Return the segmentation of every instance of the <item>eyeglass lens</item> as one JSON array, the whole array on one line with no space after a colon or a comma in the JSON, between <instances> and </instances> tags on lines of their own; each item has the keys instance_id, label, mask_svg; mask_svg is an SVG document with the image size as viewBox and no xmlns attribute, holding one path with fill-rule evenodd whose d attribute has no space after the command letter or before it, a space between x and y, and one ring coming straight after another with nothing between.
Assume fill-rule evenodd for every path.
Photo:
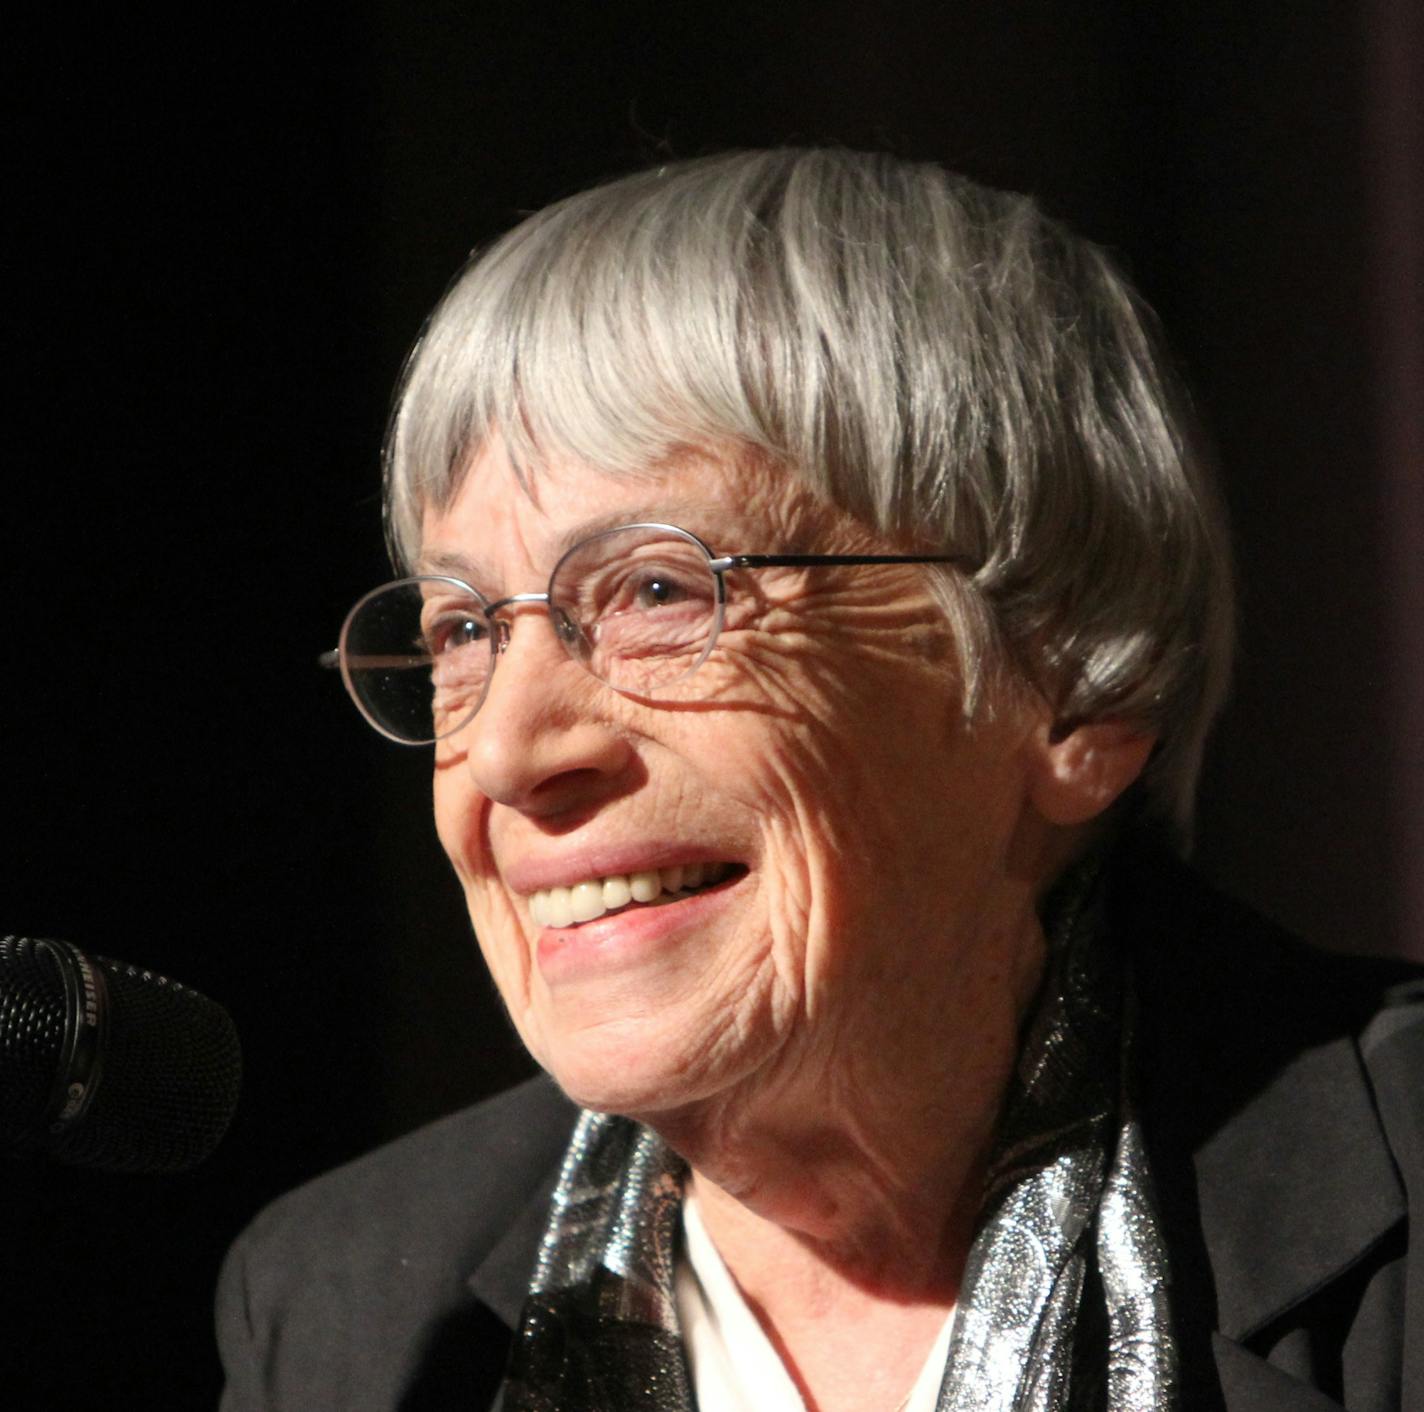
<instances>
[{"instance_id":1,"label":"eyeglass lens","mask_svg":"<svg viewBox=\"0 0 1424 1412\"><path fill-rule=\"evenodd\" d=\"M594 676L627 695L654 695L692 673L706 656L721 622L718 582L700 543L669 528L633 526L598 534L574 547L559 562L550 581L550 611L563 644ZM353 695L372 724L384 734L407 743L429 742L458 730L482 704L496 659L496 628L485 613L486 602L458 580L433 576L400 581L366 596L351 613L342 638L342 663Z\"/></svg>"}]
</instances>

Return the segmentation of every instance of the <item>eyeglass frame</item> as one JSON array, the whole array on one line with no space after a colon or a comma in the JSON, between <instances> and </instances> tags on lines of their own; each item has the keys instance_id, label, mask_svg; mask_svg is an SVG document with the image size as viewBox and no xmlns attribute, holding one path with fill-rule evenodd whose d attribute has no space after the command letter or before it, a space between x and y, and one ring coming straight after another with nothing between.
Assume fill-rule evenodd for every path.
<instances>
[{"instance_id":1,"label":"eyeglass frame","mask_svg":"<svg viewBox=\"0 0 1424 1412\"><path fill-rule=\"evenodd\" d=\"M661 522L635 522L599 530L567 548L551 569L546 592L511 594L487 603L477 588L452 574L413 575L380 584L357 599L344 619L336 648L321 652L317 666L340 671L344 687L364 720L383 737L403 746L422 747L452 737L470 723L482 708L500 655L507 650L511 639L511 624L495 615L509 607L542 602L553 630L574 659L566 626L569 622L552 599L552 590L559 571L568 559L598 539L633 530L657 531L670 534L694 544L707 558L707 566L716 581L716 607L706 646L696 662L675 680L693 675L709 656L721 632L727 598L725 575L728 571L780 567L852 567L886 565L948 564L972 573L978 566L972 557L959 554L776 554L746 553L716 556L702 538L679 526ZM349 627L362 607L377 596L401 585L426 581L451 583L469 592L490 628L491 667L479 700L458 725L428 740L415 741L400 737L378 723L366 709L352 681L345 644ZM626 692L590 671L590 675L621 695L636 694Z\"/></svg>"}]
</instances>

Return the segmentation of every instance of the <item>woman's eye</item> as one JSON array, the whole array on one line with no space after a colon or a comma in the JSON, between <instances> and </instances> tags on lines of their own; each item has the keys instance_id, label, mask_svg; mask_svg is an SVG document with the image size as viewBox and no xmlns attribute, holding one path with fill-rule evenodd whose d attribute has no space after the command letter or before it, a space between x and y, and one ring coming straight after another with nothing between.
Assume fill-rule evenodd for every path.
<instances>
[{"instance_id":1,"label":"woman's eye","mask_svg":"<svg viewBox=\"0 0 1424 1412\"><path fill-rule=\"evenodd\" d=\"M671 613L706 612L715 599L716 580L696 551L682 552L679 546L649 545L637 554L624 551L618 545L599 543L600 557L575 557L564 565L554 594L573 620L585 626L619 616L663 616Z\"/></svg>"},{"instance_id":2,"label":"woman's eye","mask_svg":"<svg viewBox=\"0 0 1424 1412\"><path fill-rule=\"evenodd\" d=\"M688 597L686 589L670 577L662 575L649 575L637 583L633 592L633 600L636 607L646 609L668 606L684 600Z\"/></svg>"},{"instance_id":3,"label":"woman's eye","mask_svg":"<svg viewBox=\"0 0 1424 1412\"><path fill-rule=\"evenodd\" d=\"M713 597L714 581L700 566L687 567L664 564L651 564L635 567L623 574L616 588L605 595L603 612L641 612L705 604Z\"/></svg>"},{"instance_id":4,"label":"woman's eye","mask_svg":"<svg viewBox=\"0 0 1424 1412\"><path fill-rule=\"evenodd\" d=\"M432 657L437 657L457 650L484 642L488 634L487 624L482 618L467 614L451 614L437 619L427 624L422 632L426 649Z\"/></svg>"}]
</instances>

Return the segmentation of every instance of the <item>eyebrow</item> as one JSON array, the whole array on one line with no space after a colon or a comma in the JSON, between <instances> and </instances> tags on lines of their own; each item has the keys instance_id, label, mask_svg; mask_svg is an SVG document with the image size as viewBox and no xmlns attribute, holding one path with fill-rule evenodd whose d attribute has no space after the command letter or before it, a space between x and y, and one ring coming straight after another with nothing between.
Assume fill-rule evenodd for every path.
<instances>
[{"instance_id":1,"label":"eyebrow","mask_svg":"<svg viewBox=\"0 0 1424 1412\"><path fill-rule=\"evenodd\" d=\"M422 551L412 567L417 575L441 575L455 577L474 585L484 576L481 568L474 559L457 550L438 550L428 552Z\"/></svg>"},{"instance_id":2,"label":"eyebrow","mask_svg":"<svg viewBox=\"0 0 1424 1412\"><path fill-rule=\"evenodd\" d=\"M662 500L653 505L625 507L588 518L566 529L555 541L549 569L574 545L608 530L641 523L668 524L689 530L707 543L714 553L729 552L717 539L727 531L726 511L703 502L685 500ZM436 574L457 577L475 587L494 587L494 577L480 560L458 549L436 549L420 553L415 564L416 574ZM750 552L738 544L730 552Z\"/></svg>"}]
</instances>

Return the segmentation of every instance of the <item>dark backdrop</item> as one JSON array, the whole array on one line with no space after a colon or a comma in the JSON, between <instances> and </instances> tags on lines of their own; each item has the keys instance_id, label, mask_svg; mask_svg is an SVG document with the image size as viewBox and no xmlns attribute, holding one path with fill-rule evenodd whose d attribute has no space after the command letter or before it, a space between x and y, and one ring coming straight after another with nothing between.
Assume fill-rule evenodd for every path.
<instances>
[{"instance_id":1,"label":"dark backdrop","mask_svg":"<svg viewBox=\"0 0 1424 1412\"><path fill-rule=\"evenodd\" d=\"M198 9L71 22L13 47L5 222L10 229L4 629L4 929L57 936L174 974L228 1004L245 1038L244 1104L219 1155L191 1177L129 1180L6 1163L0 1406L204 1407L217 1393L207 1300L222 1248L256 1207L285 1186L523 1073L434 847L422 757L379 742L315 665L351 598L384 575L375 477L389 390L419 321L467 250L554 197L653 157L791 140L887 146L1026 191L1119 254L1163 315L1222 447L1243 580L1243 647L1236 695L1206 770L1199 860L1211 874L1325 946L1419 952L1424 943L1421 441L1420 22L1412 0L1333 6L1101 3L510 3L404 5L355 0L339 9Z\"/></svg>"}]
</instances>

